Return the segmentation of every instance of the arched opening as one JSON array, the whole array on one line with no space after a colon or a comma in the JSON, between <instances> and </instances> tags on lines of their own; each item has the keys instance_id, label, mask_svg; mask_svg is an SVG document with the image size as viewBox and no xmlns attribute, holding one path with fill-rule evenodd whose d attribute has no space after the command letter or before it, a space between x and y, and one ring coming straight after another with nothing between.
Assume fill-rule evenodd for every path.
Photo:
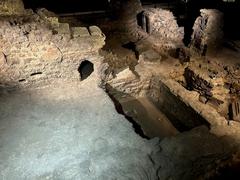
<instances>
[{"instance_id":1,"label":"arched opening","mask_svg":"<svg viewBox=\"0 0 240 180\"><path fill-rule=\"evenodd\" d=\"M80 64L80 65L78 69L78 71L80 74L81 81L82 80L84 80L88 78L92 73L94 71L94 67L93 63L89 62L91 61L85 60Z\"/></svg>"},{"instance_id":2,"label":"arched opening","mask_svg":"<svg viewBox=\"0 0 240 180\"><path fill-rule=\"evenodd\" d=\"M146 25L146 32L150 34L151 34L151 29L149 17L145 17Z\"/></svg>"},{"instance_id":3,"label":"arched opening","mask_svg":"<svg viewBox=\"0 0 240 180\"><path fill-rule=\"evenodd\" d=\"M146 18L144 14L144 11L143 11L137 14L137 22L138 26L139 26L146 32L147 27L146 26Z\"/></svg>"},{"instance_id":4,"label":"arched opening","mask_svg":"<svg viewBox=\"0 0 240 180\"><path fill-rule=\"evenodd\" d=\"M143 11L137 14L137 22L138 26L142 27L143 29L144 19L144 12Z\"/></svg>"},{"instance_id":5,"label":"arched opening","mask_svg":"<svg viewBox=\"0 0 240 180\"><path fill-rule=\"evenodd\" d=\"M149 17L148 17L144 15L144 11L143 11L138 14L137 15L137 22L138 26L139 26L146 32L150 34L151 32L150 22Z\"/></svg>"}]
</instances>

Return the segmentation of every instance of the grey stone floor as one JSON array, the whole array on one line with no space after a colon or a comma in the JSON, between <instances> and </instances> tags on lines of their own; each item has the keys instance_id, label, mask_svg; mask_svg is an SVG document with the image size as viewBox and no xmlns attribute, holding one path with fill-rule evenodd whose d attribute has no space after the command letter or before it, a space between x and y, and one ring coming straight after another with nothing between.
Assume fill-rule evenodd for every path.
<instances>
[{"instance_id":1,"label":"grey stone floor","mask_svg":"<svg viewBox=\"0 0 240 180\"><path fill-rule=\"evenodd\" d=\"M137 180L156 179L156 172L150 157L153 148L151 144L137 135L132 128L132 125L122 116L117 113L112 102L102 89L98 88L96 82L88 79L81 83L57 83L53 85L26 91L17 91L0 95L0 179L5 180L55 179L59 180L68 179L81 179L85 180L98 179L106 180L111 179L132 179Z\"/></svg>"}]
</instances>

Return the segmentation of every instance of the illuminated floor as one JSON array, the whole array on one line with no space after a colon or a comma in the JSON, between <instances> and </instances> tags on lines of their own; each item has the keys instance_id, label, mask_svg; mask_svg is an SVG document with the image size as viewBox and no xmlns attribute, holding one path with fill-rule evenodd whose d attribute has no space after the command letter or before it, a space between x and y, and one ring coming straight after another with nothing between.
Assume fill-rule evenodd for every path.
<instances>
[{"instance_id":1,"label":"illuminated floor","mask_svg":"<svg viewBox=\"0 0 240 180\"><path fill-rule=\"evenodd\" d=\"M134 179L138 180L142 179L153 178L156 174L153 168L153 163L149 157L152 149L148 142L136 135L132 129L131 124L115 111L113 104L107 95L92 81L88 79L82 83L76 84L67 84L59 83L53 87L47 87L36 90L30 90L26 92L19 92L4 94L0 95L0 179L20 179L81 179L85 180L98 179L106 180L109 179Z\"/></svg>"},{"instance_id":2,"label":"illuminated floor","mask_svg":"<svg viewBox=\"0 0 240 180\"><path fill-rule=\"evenodd\" d=\"M70 180L110 180L114 179L119 180L129 180L166 179L170 177L173 179L196 179L195 177L206 173L207 164L210 164L217 159L227 159L231 151L230 146L224 141L209 133L207 127L199 127L188 132L182 133L174 137L163 138L160 142L158 139L146 140L137 135L129 122L122 116L117 113L112 101L104 91L97 87L97 82L90 78L80 83L69 83L59 82L52 86L20 92L4 93L0 94L0 180Z\"/></svg>"}]
</instances>

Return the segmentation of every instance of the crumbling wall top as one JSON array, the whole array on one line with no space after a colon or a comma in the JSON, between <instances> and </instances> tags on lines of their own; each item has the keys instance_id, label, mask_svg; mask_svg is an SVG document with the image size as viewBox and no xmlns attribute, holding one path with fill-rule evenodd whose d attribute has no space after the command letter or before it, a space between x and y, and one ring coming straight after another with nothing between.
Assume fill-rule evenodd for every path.
<instances>
[{"instance_id":1,"label":"crumbling wall top","mask_svg":"<svg viewBox=\"0 0 240 180\"><path fill-rule=\"evenodd\" d=\"M23 0L1 0L0 3L0 15L14 15L23 14L24 12L24 5L22 1Z\"/></svg>"}]
</instances>

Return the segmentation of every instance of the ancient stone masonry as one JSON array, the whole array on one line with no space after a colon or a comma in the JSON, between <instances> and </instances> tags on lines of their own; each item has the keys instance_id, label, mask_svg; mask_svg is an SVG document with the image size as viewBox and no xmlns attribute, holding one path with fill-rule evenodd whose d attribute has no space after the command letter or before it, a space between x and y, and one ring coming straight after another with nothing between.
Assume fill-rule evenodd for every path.
<instances>
[{"instance_id":1,"label":"ancient stone masonry","mask_svg":"<svg viewBox=\"0 0 240 180\"><path fill-rule=\"evenodd\" d=\"M158 8L147 8L137 15L138 25L137 35L136 37L140 37L140 43L142 44L146 44L146 46L152 46L152 48L156 51L161 54L168 55L177 51L175 50L184 46L182 41L184 37L184 29L183 27L179 27L175 18L172 12ZM141 54L141 50L139 50L140 52Z\"/></svg>"},{"instance_id":2,"label":"ancient stone masonry","mask_svg":"<svg viewBox=\"0 0 240 180\"><path fill-rule=\"evenodd\" d=\"M105 37L101 31L97 26L85 27L71 27L66 23L59 23L57 16L44 9L42 9L35 13L28 11L23 16L1 17L0 18L0 86L7 87L12 87L36 84L45 81L51 81L52 78L73 79L79 79L80 75L79 76L78 68L83 60L87 59L95 64L102 58L98 55L98 51L104 44Z\"/></svg>"},{"instance_id":3,"label":"ancient stone masonry","mask_svg":"<svg viewBox=\"0 0 240 180\"><path fill-rule=\"evenodd\" d=\"M20 0L1 0L0 3L0 15L8 15L19 14L23 14L24 12L24 5L22 1Z\"/></svg>"},{"instance_id":4,"label":"ancient stone masonry","mask_svg":"<svg viewBox=\"0 0 240 180\"><path fill-rule=\"evenodd\" d=\"M183 27L179 27L175 18L172 12L163 9L157 8L144 8L139 0L129 0L123 1L115 0L111 2L112 6L112 10L115 14L118 19L117 23L112 26L117 27L117 31L122 34L123 34L129 38L123 43L127 43L130 41L136 43L138 54L141 54L144 50L140 47L137 46L140 44L145 44L148 49L152 48L159 53L164 55L176 50L178 48L183 46L184 31Z\"/></svg>"},{"instance_id":5,"label":"ancient stone masonry","mask_svg":"<svg viewBox=\"0 0 240 180\"><path fill-rule=\"evenodd\" d=\"M196 20L194 25L193 28L192 40L191 41L190 46L193 51L194 52L198 54L198 55L205 56L207 52L210 53L217 49L221 43L223 38L223 29L222 31L223 25L223 14L219 11L215 9L203 9L199 11L201 12L201 14Z\"/></svg>"},{"instance_id":6,"label":"ancient stone masonry","mask_svg":"<svg viewBox=\"0 0 240 180\"><path fill-rule=\"evenodd\" d=\"M153 34L159 36L160 39L169 40L170 40L176 43L181 43L183 39L184 35L184 31L183 27L179 27L173 15L170 11L157 8L149 8L145 10L143 14L144 25L147 30L148 33Z\"/></svg>"},{"instance_id":7,"label":"ancient stone masonry","mask_svg":"<svg viewBox=\"0 0 240 180\"><path fill-rule=\"evenodd\" d=\"M204 104L210 105L217 110L220 115L225 117L225 119L239 121L239 101L240 97L239 74L239 66L226 65L220 62L214 61L216 60L207 59L207 61L203 59L192 59L187 65L184 69L181 76L181 70L177 70L180 74L176 73L175 77L179 78L179 77L183 76L183 80L178 79L185 88L189 90L198 92L199 96L199 101Z\"/></svg>"}]
</instances>

